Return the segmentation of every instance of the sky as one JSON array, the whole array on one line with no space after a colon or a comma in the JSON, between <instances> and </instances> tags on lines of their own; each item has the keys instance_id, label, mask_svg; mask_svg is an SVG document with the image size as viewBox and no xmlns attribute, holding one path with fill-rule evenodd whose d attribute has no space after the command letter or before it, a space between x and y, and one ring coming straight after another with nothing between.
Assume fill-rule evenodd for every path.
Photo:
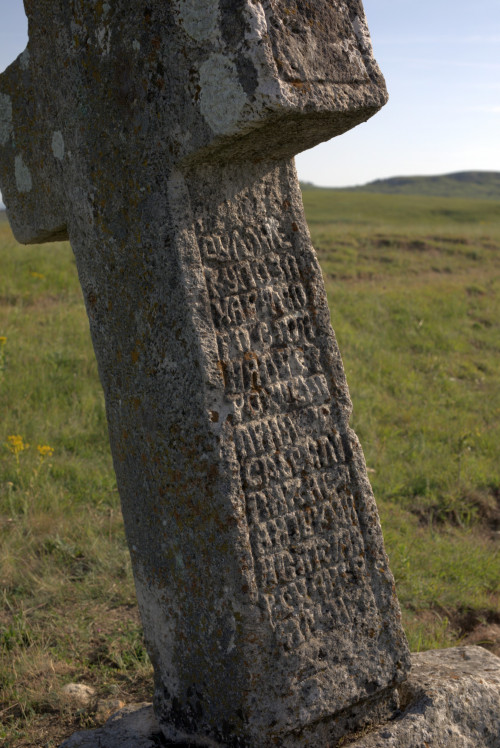
<instances>
[{"instance_id":1,"label":"sky","mask_svg":"<svg viewBox=\"0 0 500 748\"><path fill-rule=\"evenodd\" d=\"M299 178L319 185L339 187L356 185L391 176L428 175L470 170L500 171L500 0L365 0L364 5L376 58L386 79L390 97L389 103L373 118L349 132L296 157ZM0 73L24 48L27 41L27 26L22 0L0 0Z\"/></svg>"}]
</instances>

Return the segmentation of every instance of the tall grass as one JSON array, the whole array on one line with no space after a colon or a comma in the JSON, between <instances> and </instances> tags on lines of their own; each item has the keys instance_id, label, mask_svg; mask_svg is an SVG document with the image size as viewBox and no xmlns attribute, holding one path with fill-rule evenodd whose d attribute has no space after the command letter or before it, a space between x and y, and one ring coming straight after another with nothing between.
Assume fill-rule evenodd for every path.
<instances>
[{"instance_id":1,"label":"tall grass","mask_svg":"<svg viewBox=\"0 0 500 748\"><path fill-rule=\"evenodd\" d=\"M0 737L7 745L55 745L74 728L95 723L96 703L83 712L67 703L60 693L66 681L79 680L98 684L100 697L115 693L127 700L138 691L139 699L149 697L150 667L144 650L114 476L109 453L104 405L72 253L67 243L22 248L13 239L7 223L0 223L0 344L0 695Z\"/></svg>"},{"instance_id":2,"label":"tall grass","mask_svg":"<svg viewBox=\"0 0 500 748\"><path fill-rule=\"evenodd\" d=\"M352 422L363 444L372 483L382 517L384 533L411 646L418 649L451 644L467 632L461 623L472 610L487 620L500 620L500 553L498 547L500 524L500 391L498 369L500 354L500 209L493 201L373 195L306 189L304 199L311 233L324 273L333 323L342 353L354 408Z\"/></svg>"}]
</instances>

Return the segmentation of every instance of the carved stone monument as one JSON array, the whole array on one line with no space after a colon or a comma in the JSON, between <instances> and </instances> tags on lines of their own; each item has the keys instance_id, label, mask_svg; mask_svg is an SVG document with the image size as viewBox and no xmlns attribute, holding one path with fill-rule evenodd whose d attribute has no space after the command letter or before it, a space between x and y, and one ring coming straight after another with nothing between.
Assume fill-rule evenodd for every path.
<instances>
[{"instance_id":1,"label":"carved stone monument","mask_svg":"<svg viewBox=\"0 0 500 748\"><path fill-rule=\"evenodd\" d=\"M349 427L350 401L318 264L311 245L292 157L298 152L345 131L372 116L386 102L385 84L373 57L361 2L354 0L109 0L25 0L30 39L27 49L0 78L0 183L15 236L24 243L69 239L74 250L105 397L111 445L147 646L155 669L155 711L164 735L172 741L231 746L331 746L346 732L393 713L395 686L407 676L409 657L375 505L358 439Z\"/></svg>"}]
</instances>

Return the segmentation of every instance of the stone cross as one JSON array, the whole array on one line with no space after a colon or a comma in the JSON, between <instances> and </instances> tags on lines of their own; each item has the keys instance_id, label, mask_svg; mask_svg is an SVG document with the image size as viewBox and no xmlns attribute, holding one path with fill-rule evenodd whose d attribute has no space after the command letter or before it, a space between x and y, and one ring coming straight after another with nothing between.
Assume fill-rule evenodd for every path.
<instances>
[{"instance_id":1,"label":"stone cross","mask_svg":"<svg viewBox=\"0 0 500 748\"><path fill-rule=\"evenodd\" d=\"M339 351L333 334L322 278L306 225L292 156L370 118L386 101L385 84L374 59L360 0L24 0L30 26L28 47L0 78L0 183L17 240L28 244L69 238L75 255L106 403L110 440L146 642L155 670L155 710L166 738L213 746L325 746L335 744L342 734L394 709L394 686L406 677L409 659L392 578L361 448L348 424L351 407Z\"/></svg>"}]
</instances>

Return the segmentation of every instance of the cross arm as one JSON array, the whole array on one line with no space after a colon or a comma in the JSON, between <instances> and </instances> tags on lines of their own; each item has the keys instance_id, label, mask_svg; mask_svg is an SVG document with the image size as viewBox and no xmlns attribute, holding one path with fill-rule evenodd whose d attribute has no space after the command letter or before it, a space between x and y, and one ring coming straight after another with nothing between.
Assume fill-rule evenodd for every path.
<instances>
[{"instance_id":1,"label":"cross arm","mask_svg":"<svg viewBox=\"0 0 500 748\"><path fill-rule=\"evenodd\" d=\"M80 3L25 0L30 39L27 49L0 78L0 185L14 232L20 242L44 242L67 237L68 200L91 162L94 191L101 192L95 182L100 160L94 154L112 152L128 173L137 174L137 164L129 163L131 154L146 154L142 161L161 162L167 172L172 166L207 161L280 161L349 129L370 117L388 100L384 80L374 59L361 1L355 0L189 0Z\"/></svg>"},{"instance_id":2,"label":"cross arm","mask_svg":"<svg viewBox=\"0 0 500 748\"><path fill-rule=\"evenodd\" d=\"M198 127L199 140L187 155L187 160L277 160L290 157L344 132L373 116L388 100L385 82L374 58L363 8L360 0L343 0L334 4L329 0L261 0L241 0L235 3L215 3L211 0L194 3L186 0L178 0L178 26L184 33L184 42L204 50L196 75L196 104L207 127ZM233 25L232 36L225 32L224 23Z\"/></svg>"},{"instance_id":3,"label":"cross arm","mask_svg":"<svg viewBox=\"0 0 500 748\"><path fill-rule=\"evenodd\" d=\"M51 127L51 117L47 115L46 103L37 86L37 78L30 63L29 46L0 78L0 183L10 222L16 237L21 243L41 243L67 239L66 219L60 187L60 163L63 156L59 128L55 124Z\"/></svg>"}]
</instances>

